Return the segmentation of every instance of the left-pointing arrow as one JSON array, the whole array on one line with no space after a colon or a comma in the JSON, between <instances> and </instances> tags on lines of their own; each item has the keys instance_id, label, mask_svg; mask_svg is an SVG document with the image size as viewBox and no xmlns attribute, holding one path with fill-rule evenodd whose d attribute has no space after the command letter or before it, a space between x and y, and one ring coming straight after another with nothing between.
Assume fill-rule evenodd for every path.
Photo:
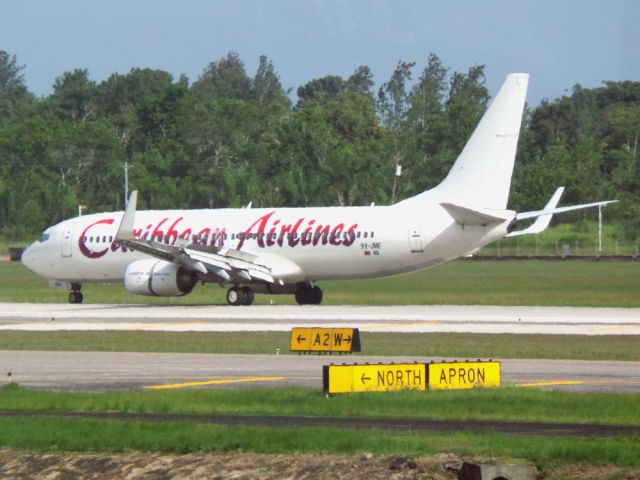
<instances>
[{"instance_id":1,"label":"left-pointing arrow","mask_svg":"<svg viewBox=\"0 0 640 480\"><path fill-rule=\"evenodd\" d=\"M364 385L364 383L371 380L371 377L366 376L364 372L361 377L361 381Z\"/></svg>"},{"instance_id":2,"label":"left-pointing arrow","mask_svg":"<svg viewBox=\"0 0 640 480\"><path fill-rule=\"evenodd\" d=\"M298 343L301 343L306 340L306 337L302 337L301 335L298 335L297 340Z\"/></svg>"}]
</instances>

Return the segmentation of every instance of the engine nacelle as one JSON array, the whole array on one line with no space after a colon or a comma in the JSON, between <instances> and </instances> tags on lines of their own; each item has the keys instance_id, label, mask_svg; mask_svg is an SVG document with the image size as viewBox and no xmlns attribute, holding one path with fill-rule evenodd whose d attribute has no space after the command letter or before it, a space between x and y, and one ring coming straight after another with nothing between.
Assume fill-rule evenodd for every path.
<instances>
[{"instance_id":1,"label":"engine nacelle","mask_svg":"<svg viewBox=\"0 0 640 480\"><path fill-rule=\"evenodd\" d=\"M124 284L127 291L133 294L151 296L180 296L185 295L191 292L197 282L197 278L194 272L185 269L179 265L161 260L154 259L138 260L130 264L125 271Z\"/></svg>"}]
</instances>

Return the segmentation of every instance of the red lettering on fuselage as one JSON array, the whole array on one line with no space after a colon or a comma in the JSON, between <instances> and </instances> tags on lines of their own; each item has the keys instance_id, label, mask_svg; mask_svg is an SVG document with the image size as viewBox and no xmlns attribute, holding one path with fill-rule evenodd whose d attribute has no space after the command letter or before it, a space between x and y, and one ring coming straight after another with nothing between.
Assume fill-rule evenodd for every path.
<instances>
[{"instance_id":1,"label":"red lettering on fuselage","mask_svg":"<svg viewBox=\"0 0 640 480\"><path fill-rule=\"evenodd\" d=\"M318 224L315 219L300 217L290 223L284 220L275 218L276 211L271 211L258 218L243 232L238 233L237 249L241 249L247 240L255 240L257 247L264 248L277 246L284 247L329 245L349 247L355 242L358 224L355 223L346 228L344 222L333 224ZM210 245L212 247L223 247L227 236L227 228L219 228L205 227L195 231L192 226L181 225L185 218L181 216L175 219L163 217L156 223L149 223L143 228L134 228L133 234L136 239L151 240L174 246L179 239L186 239L196 244ZM100 250L93 251L88 244L92 241L91 229L100 225L112 225L115 221L112 217L97 221L87 226L80 236L78 244L81 253L87 258L96 259L104 256L110 251L115 252L121 249L123 253L128 250L114 242ZM104 233L99 234L105 239Z\"/></svg>"},{"instance_id":2,"label":"red lettering on fuselage","mask_svg":"<svg viewBox=\"0 0 640 480\"><path fill-rule=\"evenodd\" d=\"M110 218L97 221L93 223L86 227L80 235L78 245L81 253L85 256L89 258L94 259L99 258L103 256L108 252L109 248L107 247L101 250L97 251L92 251L87 245L87 234L91 228L97 225L110 225L114 223L114 219Z\"/></svg>"},{"instance_id":3,"label":"red lettering on fuselage","mask_svg":"<svg viewBox=\"0 0 640 480\"><path fill-rule=\"evenodd\" d=\"M286 244L291 247L312 245L313 246L329 244L339 246L351 246L355 241L355 234L358 224L352 224L345 233L345 223L340 223L333 225L316 225L316 220L301 217L292 223L284 223L279 219L273 218L276 211L272 211L257 219L243 232L239 235L240 239L237 248L241 249L247 240L255 239L258 247L263 248L277 245L282 247ZM302 233L298 232L305 223Z\"/></svg>"}]
</instances>

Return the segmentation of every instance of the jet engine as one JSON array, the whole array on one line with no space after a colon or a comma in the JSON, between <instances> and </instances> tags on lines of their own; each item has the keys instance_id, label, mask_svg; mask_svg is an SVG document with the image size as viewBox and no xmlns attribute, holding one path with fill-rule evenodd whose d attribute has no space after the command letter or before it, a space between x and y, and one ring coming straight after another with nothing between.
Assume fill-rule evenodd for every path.
<instances>
[{"instance_id":1,"label":"jet engine","mask_svg":"<svg viewBox=\"0 0 640 480\"><path fill-rule=\"evenodd\" d=\"M198 280L195 272L187 270L179 265L161 260L153 259L146 259L133 262L126 268L124 279L124 284L127 291L133 294L151 296L180 296L185 295L191 292Z\"/></svg>"}]
</instances>

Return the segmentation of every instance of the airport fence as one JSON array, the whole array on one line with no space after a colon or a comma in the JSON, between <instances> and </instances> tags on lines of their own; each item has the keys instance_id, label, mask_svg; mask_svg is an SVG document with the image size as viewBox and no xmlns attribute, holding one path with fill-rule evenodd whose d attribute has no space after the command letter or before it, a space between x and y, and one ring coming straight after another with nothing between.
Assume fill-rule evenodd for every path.
<instances>
[{"instance_id":1,"label":"airport fence","mask_svg":"<svg viewBox=\"0 0 640 480\"><path fill-rule=\"evenodd\" d=\"M592 258L604 257L626 259L638 259L640 251L640 246L638 242L629 242L613 239L603 240L601 245L596 241L580 239L569 241L546 241L535 235L505 239L494 243L483 248L473 255L477 258L530 258L534 257L569 258Z\"/></svg>"}]
</instances>

